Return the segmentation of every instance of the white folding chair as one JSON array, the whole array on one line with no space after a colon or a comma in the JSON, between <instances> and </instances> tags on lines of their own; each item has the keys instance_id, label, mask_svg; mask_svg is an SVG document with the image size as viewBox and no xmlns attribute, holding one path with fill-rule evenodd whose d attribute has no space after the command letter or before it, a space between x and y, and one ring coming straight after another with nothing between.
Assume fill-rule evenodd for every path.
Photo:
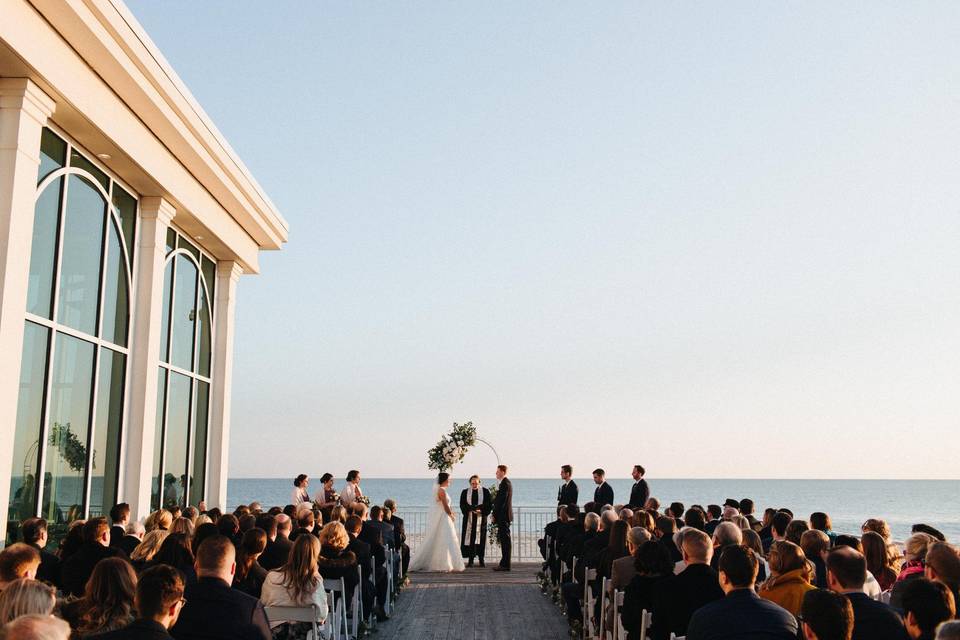
<instances>
[{"instance_id":1,"label":"white folding chair","mask_svg":"<svg viewBox=\"0 0 960 640\"><path fill-rule=\"evenodd\" d=\"M392 598L394 583L393 550L387 546L386 551L386 561L387 583L387 600L384 604L384 611L389 615L392 611Z\"/></svg>"},{"instance_id":2,"label":"white folding chair","mask_svg":"<svg viewBox=\"0 0 960 640\"><path fill-rule=\"evenodd\" d=\"M880 593L878 600L883 603L889 605L891 598L892 594L892 590L888 590Z\"/></svg>"},{"instance_id":3,"label":"white folding chair","mask_svg":"<svg viewBox=\"0 0 960 640\"><path fill-rule=\"evenodd\" d=\"M642 612L641 623L641 627L640 631L639 640L647 640L647 633L652 625L652 613L644 609Z\"/></svg>"},{"instance_id":4,"label":"white folding chair","mask_svg":"<svg viewBox=\"0 0 960 640\"><path fill-rule=\"evenodd\" d=\"M330 615L324 620L322 626L319 622L319 612L316 603L309 606L297 607L275 606L268 606L264 608L269 623L272 629L286 622L303 622L312 624L312 637L317 640L321 639L321 630L325 630L324 637L331 638L330 629Z\"/></svg>"},{"instance_id":5,"label":"white folding chair","mask_svg":"<svg viewBox=\"0 0 960 640\"><path fill-rule=\"evenodd\" d=\"M597 574L596 569L590 568L586 568L584 574L583 618L583 638L586 640L591 640L596 637L595 628L593 621L593 610L595 602L595 598L593 594L592 582L596 580Z\"/></svg>"},{"instance_id":6,"label":"white folding chair","mask_svg":"<svg viewBox=\"0 0 960 640\"><path fill-rule=\"evenodd\" d=\"M599 610L600 612L598 626L599 636L600 640L606 640L606 609L609 603L607 596L608 589L610 582L610 578L603 578L601 588L600 605Z\"/></svg>"},{"instance_id":7,"label":"white folding chair","mask_svg":"<svg viewBox=\"0 0 960 640\"><path fill-rule=\"evenodd\" d=\"M687 636L677 636L675 633L671 632L670 640L685 640Z\"/></svg>"},{"instance_id":8,"label":"white folding chair","mask_svg":"<svg viewBox=\"0 0 960 640\"><path fill-rule=\"evenodd\" d=\"M328 595L328 601L330 604L330 612L328 617L332 618L332 630L331 634L332 640L339 640L348 638L348 630L346 610L347 602L347 597L344 580L342 579L324 579L324 588Z\"/></svg>"},{"instance_id":9,"label":"white folding chair","mask_svg":"<svg viewBox=\"0 0 960 640\"><path fill-rule=\"evenodd\" d=\"M624 599L624 592L619 590L615 590L613 595L614 613L614 640L626 640L627 634L622 624L622 619L621 615Z\"/></svg>"},{"instance_id":10,"label":"white folding chair","mask_svg":"<svg viewBox=\"0 0 960 640\"><path fill-rule=\"evenodd\" d=\"M362 569L358 564L357 568L358 578L358 582L357 586L354 590L354 595L352 600L349 614L350 624L350 631L349 636L354 639L359 638L359 626L360 622L363 618L363 613L362 596L363 584Z\"/></svg>"}]
</instances>

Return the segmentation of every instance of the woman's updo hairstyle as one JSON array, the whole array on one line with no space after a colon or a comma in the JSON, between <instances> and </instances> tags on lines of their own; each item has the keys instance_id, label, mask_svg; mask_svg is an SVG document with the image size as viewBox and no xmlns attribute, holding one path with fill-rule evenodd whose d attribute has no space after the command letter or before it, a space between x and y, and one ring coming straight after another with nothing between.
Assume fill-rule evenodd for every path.
<instances>
[{"instance_id":1,"label":"woman's updo hairstyle","mask_svg":"<svg viewBox=\"0 0 960 640\"><path fill-rule=\"evenodd\" d=\"M293 484L295 487L299 487L302 485L303 481L307 479L309 477L305 474L300 474L294 479Z\"/></svg>"},{"instance_id":2,"label":"woman's updo hairstyle","mask_svg":"<svg viewBox=\"0 0 960 640\"><path fill-rule=\"evenodd\" d=\"M325 473L321 476L320 480L320 484L324 484L330 480L333 479L333 475L329 473Z\"/></svg>"},{"instance_id":3,"label":"woman's updo hairstyle","mask_svg":"<svg viewBox=\"0 0 960 640\"><path fill-rule=\"evenodd\" d=\"M441 485L449 479L450 475L449 473L443 472L439 472L437 478L437 485Z\"/></svg>"}]
</instances>

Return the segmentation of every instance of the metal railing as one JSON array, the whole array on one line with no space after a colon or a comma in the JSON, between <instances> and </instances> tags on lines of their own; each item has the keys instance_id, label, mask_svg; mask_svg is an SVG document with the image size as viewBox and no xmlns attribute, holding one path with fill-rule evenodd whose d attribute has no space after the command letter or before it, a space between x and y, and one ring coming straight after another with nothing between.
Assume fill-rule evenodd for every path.
<instances>
[{"instance_id":1,"label":"metal railing","mask_svg":"<svg viewBox=\"0 0 960 640\"><path fill-rule=\"evenodd\" d=\"M543 561L537 541L543 536L544 527L556 518L556 510L548 507L530 507L521 506L513 508L513 521L511 527L512 553L512 562L528 562ZM403 519L408 545L411 550L411 554L415 554L423 538L429 507L421 506L402 507L397 515ZM488 533L485 552L485 559L499 559L501 555L500 547L495 538ZM461 534L462 514L455 510L457 534Z\"/></svg>"}]
</instances>

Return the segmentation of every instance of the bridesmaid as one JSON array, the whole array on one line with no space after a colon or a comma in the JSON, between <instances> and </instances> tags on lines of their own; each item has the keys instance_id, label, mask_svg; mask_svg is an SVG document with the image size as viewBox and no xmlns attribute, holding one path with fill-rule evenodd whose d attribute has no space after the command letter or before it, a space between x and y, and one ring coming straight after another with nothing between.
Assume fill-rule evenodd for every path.
<instances>
[{"instance_id":1,"label":"bridesmaid","mask_svg":"<svg viewBox=\"0 0 960 640\"><path fill-rule=\"evenodd\" d=\"M291 497L291 504L298 508L300 504L305 503L310 504L310 499L308 491L309 477L305 474L300 474L293 481L294 488Z\"/></svg>"}]
</instances>

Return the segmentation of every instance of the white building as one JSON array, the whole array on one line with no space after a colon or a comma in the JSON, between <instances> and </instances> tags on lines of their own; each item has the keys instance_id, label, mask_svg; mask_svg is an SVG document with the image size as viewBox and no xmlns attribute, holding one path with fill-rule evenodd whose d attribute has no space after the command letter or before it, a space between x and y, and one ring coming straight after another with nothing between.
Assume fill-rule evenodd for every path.
<instances>
[{"instance_id":1,"label":"white building","mask_svg":"<svg viewBox=\"0 0 960 640\"><path fill-rule=\"evenodd\" d=\"M35 514L47 518L55 535L71 520L106 511L115 501L129 502L137 518L163 503L225 505L229 437L234 303L239 276L257 272L259 251L280 248L287 238L287 224L126 7L118 0L0 0L0 503L8 512L0 522L0 541L14 539L18 520Z\"/></svg>"}]
</instances>

